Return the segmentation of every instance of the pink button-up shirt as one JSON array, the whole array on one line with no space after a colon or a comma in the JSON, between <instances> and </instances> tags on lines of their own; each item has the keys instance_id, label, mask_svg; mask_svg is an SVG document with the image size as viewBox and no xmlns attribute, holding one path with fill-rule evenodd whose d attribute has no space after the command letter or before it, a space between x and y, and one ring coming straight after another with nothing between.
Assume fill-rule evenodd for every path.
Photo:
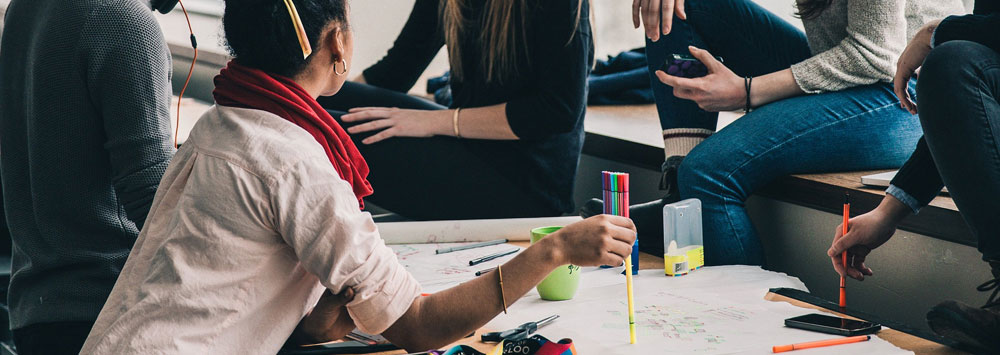
<instances>
[{"instance_id":1,"label":"pink button-up shirt","mask_svg":"<svg viewBox=\"0 0 1000 355\"><path fill-rule=\"evenodd\" d=\"M318 143L307 132L278 116L259 110L215 106L200 118L187 142L178 150L160 184L147 221L82 351L86 354L174 353L193 354L274 354L327 288L336 294L351 286L357 295L346 307L360 330L379 334L396 321L419 294L419 285L384 244L369 214L358 210L357 201L348 183L339 177Z\"/></svg>"}]
</instances>

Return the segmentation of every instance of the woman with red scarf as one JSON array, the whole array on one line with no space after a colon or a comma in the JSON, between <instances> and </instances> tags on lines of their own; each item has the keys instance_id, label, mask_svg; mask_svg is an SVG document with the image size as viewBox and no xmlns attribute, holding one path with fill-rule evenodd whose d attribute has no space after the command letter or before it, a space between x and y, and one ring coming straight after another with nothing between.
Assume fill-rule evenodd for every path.
<instances>
[{"instance_id":1,"label":"woman with red scarf","mask_svg":"<svg viewBox=\"0 0 1000 355\"><path fill-rule=\"evenodd\" d=\"M216 105L203 115L165 173L147 221L82 351L86 354L175 353L276 353L284 342L309 343L338 339L356 327L368 333L382 334L393 343L414 351L443 346L477 329L523 295L559 265L618 265L630 251L636 234L630 219L603 215L568 226L522 252L495 271L445 291L420 298L420 286L384 244L370 215L360 210L361 199L374 190L367 180L368 166L342 128L315 100L317 96L335 94L347 78L353 43L345 0L228 0L224 20L227 41L235 58L216 78Z\"/></svg>"}]
</instances>

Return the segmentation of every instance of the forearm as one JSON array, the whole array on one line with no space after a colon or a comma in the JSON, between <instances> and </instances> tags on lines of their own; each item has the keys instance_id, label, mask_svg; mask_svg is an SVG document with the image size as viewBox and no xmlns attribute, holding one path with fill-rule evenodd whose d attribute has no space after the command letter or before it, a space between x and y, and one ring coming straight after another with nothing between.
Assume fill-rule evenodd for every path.
<instances>
[{"instance_id":1,"label":"forearm","mask_svg":"<svg viewBox=\"0 0 1000 355\"><path fill-rule=\"evenodd\" d=\"M490 106L475 108L462 109L458 118L459 134L464 138L503 140L517 140L518 138L513 132L506 115L506 103Z\"/></svg>"},{"instance_id":2,"label":"forearm","mask_svg":"<svg viewBox=\"0 0 1000 355\"><path fill-rule=\"evenodd\" d=\"M506 103L489 106L474 108L463 108L458 114L457 123L458 135L462 138L498 140L515 140L519 139L512 130L506 115ZM434 134L444 136L456 136L456 109L441 110L436 119Z\"/></svg>"},{"instance_id":3,"label":"forearm","mask_svg":"<svg viewBox=\"0 0 1000 355\"><path fill-rule=\"evenodd\" d=\"M887 193L910 207L913 213L931 202L940 192L944 184L938 172L938 168L932 157L924 137L921 137L914 151L909 158L897 172L890 183Z\"/></svg>"},{"instance_id":4,"label":"forearm","mask_svg":"<svg viewBox=\"0 0 1000 355\"><path fill-rule=\"evenodd\" d=\"M895 226L912 213L912 210L905 204L893 196L887 194L873 212L879 215L887 221L890 221L891 225Z\"/></svg>"},{"instance_id":5,"label":"forearm","mask_svg":"<svg viewBox=\"0 0 1000 355\"><path fill-rule=\"evenodd\" d=\"M786 69L776 72L753 78L750 95L751 103L751 107L759 107L778 100L801 95L805 93L798 85L795 81L791 69Z\"/></svg>"},{"instance_id":6,"label":"forearm","mask_svg":"<svg viewBox=\"0 0 1000 355\"><path fill-rule=\"evenodd\" d=\"M450 289L417 299L406 313L382 335L394 343L412 351L418 351L440 347L459 339L482 326L505 309L502 300L506 300L508 306L517 300L548 275L552 270L561 265L556 238L550 236L524 251L502 266L504 298L500 296L501 289L498 271L494 271ZM421 329L419 333L414 332L415 329ZM432 323L433 327L425 326Z\"/></svg>"}]
</instances>

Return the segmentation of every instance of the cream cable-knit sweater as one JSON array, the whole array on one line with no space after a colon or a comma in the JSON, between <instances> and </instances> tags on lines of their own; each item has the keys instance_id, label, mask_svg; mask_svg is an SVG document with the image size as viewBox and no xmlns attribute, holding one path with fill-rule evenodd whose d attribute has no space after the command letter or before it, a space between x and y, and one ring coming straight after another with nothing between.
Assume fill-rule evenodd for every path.
<instances>
[{"instance_id":1,"label":"cream cable-knit sweater","mask_svg":"<svg viewBox=\"0 0 1000 355\"><path fill-rule=\"evenodd\" d=\"M966 13L961 0L834 0L832 5L816 18L802 20L813 56L791 67L794 78L802 90L808 93L817 93L833 91L880 82L891 82L895 73L897 59L903 51L908 41L925 23L954 14Z\"/></svg>"}]
</instances>

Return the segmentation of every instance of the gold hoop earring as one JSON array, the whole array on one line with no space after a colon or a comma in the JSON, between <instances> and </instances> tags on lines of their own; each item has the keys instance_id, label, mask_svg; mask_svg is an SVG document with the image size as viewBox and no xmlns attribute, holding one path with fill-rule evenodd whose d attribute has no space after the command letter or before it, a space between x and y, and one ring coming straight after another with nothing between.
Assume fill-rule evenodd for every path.
<instances>
[{"instance_id":1,"label":"gold hoop earring","mask_svg":"<svg viewBox=\"0 0 1000 355\"><path fill-rule=\"evenodd\" d=\"M344 71L342 72L338 72L336 66L337 63L334 64L334 71L335 75L339 75L338 76L346 74L348 72L347 63L345 59L341 59L340 62L342 62L344 67Z\"/></svg>"}]
</instances>

